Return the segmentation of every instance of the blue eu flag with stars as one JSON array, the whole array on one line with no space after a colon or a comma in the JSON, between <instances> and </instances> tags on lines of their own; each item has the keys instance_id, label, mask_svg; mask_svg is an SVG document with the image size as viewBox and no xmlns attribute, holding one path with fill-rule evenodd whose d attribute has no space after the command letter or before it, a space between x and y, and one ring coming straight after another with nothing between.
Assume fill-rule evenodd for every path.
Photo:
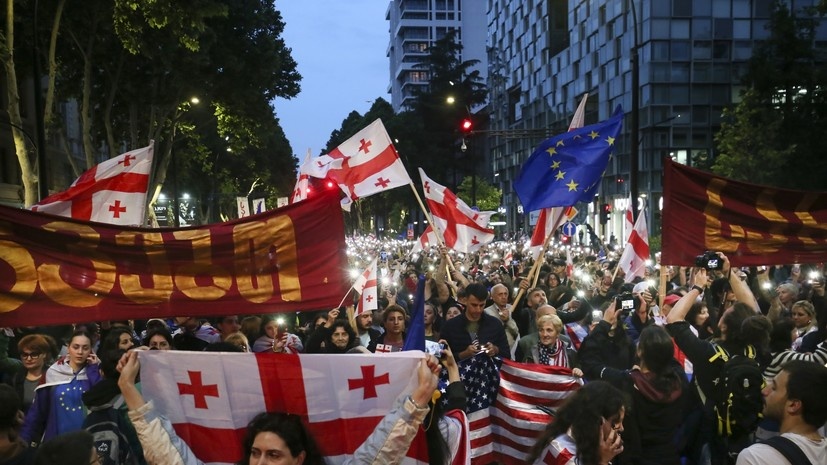
<instances>
[{"instance_id":1,"label":"blue eu flag with stars","mask_svg":"<svg viewBox=\"0 0 827 465\"><path fill-rule=\"evenodd\" d=\"M578 201L591 201L600 184L601 177L606 168L622 125L624 113L619 105L613 116L605 121L573 130L547 139L538 146L527 160L514 184L514 188L525 210L532 211L550 207L575 205Z\"/></svg>"}]
</instances>

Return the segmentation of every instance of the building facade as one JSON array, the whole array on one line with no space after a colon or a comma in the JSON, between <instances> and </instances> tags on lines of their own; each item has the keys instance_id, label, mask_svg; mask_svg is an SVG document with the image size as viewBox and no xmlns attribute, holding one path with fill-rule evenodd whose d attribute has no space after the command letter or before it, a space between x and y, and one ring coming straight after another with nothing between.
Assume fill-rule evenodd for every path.
<instances>
[{"instance_id":1,"label":"building facade","mask_svg":"<svg viewBox=\"0 0 827 465\"><path fill-rule=\"evenodd\" d=\"M409 108L418 90L426 88L429 81L428 71L417 65L428 55L428 48L436 41L442 38L450 31L457 31L457 36L463 47L461 61L476 60L480 62L473 68L479 70L482 76L486 76L486 18L487 4L481 0L398 0L391 0L386 11L386 19L389 23L390 38L387 53L390 71L390 80L388 88L394 110L398 112Z\"/></svg>"},{"instance_id":2,"label":"building facade","mask_svg":"<svg viewBox=\"0 0 827 465\"><path fill-rule=\"evenodd\" d=\"M530 229L529 212L522 212L512 186L523 163L546 133L564 132L581 98L588 93L586 125L608 118L619 104L627 113L622 135L603 178L600 193L589 205L580 221L588 221L605 238L622 236L622 213L629 201L630 145L629 129L632 104L632 51L635 27L638 31L640 70L639 193L647 209L650 233L659 234L662 199L662 169L664 156L689 165L708 164L714 157L714 134L719 130L724 107L738 101L741 80L756 42L766 39L773 0L488 0L488 48L489 52L490 128L503 134L490 138L490 161L495 181L504 191L503 203L510 229ZM606 226L598 223L600 205L610 204L613 211ZM791 10L815 4L814 0L789 0Z\"/></svg>"}]
</instances>

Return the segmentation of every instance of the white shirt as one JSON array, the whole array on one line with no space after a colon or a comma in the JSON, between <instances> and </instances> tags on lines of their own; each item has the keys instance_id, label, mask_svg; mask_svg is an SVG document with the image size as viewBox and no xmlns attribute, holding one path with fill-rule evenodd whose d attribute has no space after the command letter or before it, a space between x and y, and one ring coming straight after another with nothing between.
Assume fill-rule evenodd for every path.
<instances>
[{"instance_id":1,"label":"white shirt","mask_svg":"<svg viewBox=\"0 0 827 465\"><path fill-rule=\"evenodd\" d=\"M757 443L745 449L738 455L736 465L784 465L789 463L779 451L768 445ZM827 464L827 440L823 437L818 441L811 440L801 435L793 433L784 433L783 436L793 441L805 454L812 464Z\"/></svg>"}]
</instances>

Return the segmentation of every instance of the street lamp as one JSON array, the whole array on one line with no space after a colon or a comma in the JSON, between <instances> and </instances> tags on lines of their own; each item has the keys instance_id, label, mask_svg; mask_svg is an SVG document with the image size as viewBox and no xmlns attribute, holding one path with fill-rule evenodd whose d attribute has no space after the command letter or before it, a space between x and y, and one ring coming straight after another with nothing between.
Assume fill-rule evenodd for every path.
<instances>
[{"instance_id":1,"label":"street lamp","mask_svg":"<svg viewBox=\"0 0 827 465\"><path fill-rule=\"evenodd\" d=\"M638 20L634 0L628 0L631 8L633 23L633 44L631 52L632 76L632 108L631 123L630 184L631 201L633 202L632 211L635 221L638 215L637 202L639 189L638 184L639 154L639 102L640 74Z\"/></svg>"}]
</instances>

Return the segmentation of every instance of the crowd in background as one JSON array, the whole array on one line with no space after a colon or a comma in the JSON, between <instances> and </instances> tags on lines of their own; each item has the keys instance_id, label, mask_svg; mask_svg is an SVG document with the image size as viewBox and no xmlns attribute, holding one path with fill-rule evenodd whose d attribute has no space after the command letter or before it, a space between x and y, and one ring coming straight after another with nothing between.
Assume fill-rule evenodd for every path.
<instances>
[{"instance_id":1,"label":"crowd in background","mask_svg":"<svg viewBox=\"0 0 827 465\"><path fill-rule=\"evenodd\" d=\"M651 264L643 277L627 282L613 255L578 246L553 248L536 267L517 242L498 242L469 255L433 248L412 255L406 242L350 237L348 255L357 275L373 257L379 257L378 302L358 315L351 306L290 314L230 315L212 318L184 317L138 321L83 322L72 326L4 329L0 334L0 368L7 388L0 389L0 416L7 415L12 394L24 416L0 420L0 429L14 429L22 443L35 445L111 418L91 415L95 412L111 413L119 394L117 365L123 354L140 345L153 350L176 350L339 354L401 351L408 336L418 277L425 276L424 328L427 341L443 341L457 362L481 355L513 359L522 362L566 367L587 383L565 406L531 452L537 463L567 463L566 452L585 465L612 463L649 464L726 464L756 441L785 433L779 415L766 415L744 431L722 432L718 427L716 404L725 359L743 355L756 361L771 387L789 361L808 362L815 371L827 362L827 310L823 264L798 264L742 268L733 268L723 253L717 266L676 267ZM135 447L109 463L146 463L141 447ZM136 436L125 415L116 416L128 440ZM819 460L827 458L823 436L810 450ZM823 400L810 414L823 425L827 410ZM0 463L31 463L6 461L0 442ZM535 267L537 278L525 276Z\"/></svg>"}]
</instances>

